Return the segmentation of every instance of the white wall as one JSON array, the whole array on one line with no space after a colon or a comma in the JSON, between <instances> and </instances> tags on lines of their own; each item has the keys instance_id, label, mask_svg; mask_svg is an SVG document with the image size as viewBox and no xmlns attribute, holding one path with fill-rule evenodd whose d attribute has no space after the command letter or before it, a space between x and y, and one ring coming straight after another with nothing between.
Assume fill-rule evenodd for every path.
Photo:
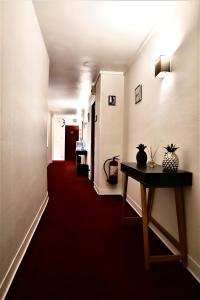
<instances>
[{"instance_id":1,"label":"white wall","mask_svg":"<svg viewBox=\"0 0 200 300\"><path fill-rule=\"evenodd\" d=\"M52 143L53 153L53 160L64 160L65 158L65 129L64 125L63 127L60 125L64 124L62 122L62 118L58 116L53 116L52 123Z\"/></svg>"},{"instance_id":2,"label":"white wall","mask_svg":"<svg viewBox=\"0 0 200 300\"><path fill-rule=\"evenodd\" d=\"M199 2L198 13L198 26L197 24L198 32L197 31L198 36L197 39L199 44L198 46L198 50L197 54L198 58L197 64L198 72L198 103L200 103L200 4ZM195 262L197 261L199 265L195 271L195 274L198 274L198 280L200 277L200 270L199 272L200 266L200 254L199 254L197 259L195 258ZM200 117L198 119L198 150L200 146ZM200 157L200 150L198 153L198 174L200 178ZM199 238L200 235L200 220L199 216L200 214L198 214L199 221L197 233ZM197 246L198 250L198 254L199 252L200 253L200 237L197 242L198 244ZM200 213L200 202L197 207L197 202L195 202L198 210ZM198 115L200 116L200 104L198 104ZM194 270L196 266L196 264L195 263L195 266L191 269ZM199 196L196 197L199 198ZM196 238L194 237L193 237L194 239ZM199 184L198 187L199 189Z\"/></svg>"},{"instance_id":3,"label":"white wall","mask_svg":"<svg viewBox=\"0 0 200 300\"><path fill-rule=\"evenodd\" d=\"M0 9L2 26L0 33L1 54L0 57L2 61L0 72L1 97L0 100L1 116L0 123L1 128L0 151L1 162L0 169L2 187L0 197L0 298L2 299L18 264L25 246L25 238L29 238L35 225L34 221L39 214L40 210L47 201L47 188L46 167L47 155L46 151L47 113L47 102L46 97L48 85L48 72L49 62L48 57L35 14L33 6L31 1L0 1Z\"/></svg>"},{"instance_id":4,"label":"white wall","mask_svg":"<svg viewBox=\"0 0 200 300\"><path fill-rule=\"evenodd\" d=\"M52 153L53 160L65 160L65 126L62 127L63 123L63 120L65 120L65 125L69 125L80 126L80 124L74 120L77 120L76 116L71 115L65 116L67 115L54 114L52 120L52 149L53 155Z\"/></svg>"},{"instance_id":5,"label":"white wall","mask_svg":"<svg viewBox=\"0 0 200 300\"><path fill-rule=\"evenodd\" d=\"M2 168L2 152L1 148L2 144L2 121L1 121L3 116L2 115L3 110L2 107L2 47L0 47L0 228L3 228L3 219L1 216L3 210L2 191L2 172L1 174ZM1 266L1 261L3 258L3 254L4 254L2 245L3 245L4 240L2 234L0 234L0 268ZM2 41L2 36L3 32L2 27L2 4L0 4L0 41ZM0 276L0 282L1 282L4 275L4 273L3 272Z\"/></svg>"},{"instance_id":6,"label":"white wall","mask_svg":"<svg viewBox=\"0 0 200 300\"><path fill-rule=\"evenodd\" d=\"M48 166L51 162L52 164L52 156L53 158L52 153L52 113L50 112L48 112L47 125L47 164Z\"/></svg>"},{"instance_id":7,"label":"white wall","mask_svg":"<svg viewBox=\"0 0 200 300\"><path fill-rule=\"evenodd\" d=\"M164 18L162 24L155 30L150 39L135 59L135 61L127 72L125 78L125 105L126 109L125 113L124 142L124 161L135 161L135 157L137 152L136 146L140 143L151 145L154 149L158 146L160 147L156 156L156 162L161 164L164 153L163 145L164 146L170 143L175 143L180 147L177 151L180 161L180 168L193 172L193 187L185 189L185 197L187 232L189 267L196 276L200 279L200 205L199 197L200 183L199 177L200 163L200 158L199 95L199 70L200 56L198 51L199 41L199 29L197 22L198 3L191 1L176 1L177 8L167 15L167 22ZM156 192L155 203L153 211L153 216L177 238L177 229L174 200L172 192L168 189L161 189ZM156 58L162 54L171 54L172 68L172 72L169 77L162 80L154 77L154 63ZM139 184L130 178L128 188L128 199L139 212L141 211ZM134 101L134 89L139 84L143 84L143 98L141 102L136 105Z\"/></svg>"},{"instance_id":8,"label":"white wall","mask_svg":"<svg viewBox=\"0 0 200 300\"><path fill-rule=\"evenodd\" d=\"M95 125L95 133L96 137L95 144L95 156L96 156L94 180L96 189L99 194L121 194L121 174L119 171L118 181L118 185L112 185L108 183L104 172L103 167L104 161L117 155L120 155L120 160L122 156L122 152L123 120L124 98L124 75L119 72L106 72L102 71L96 89L96 103L95 110L96 108L97 121ZM116 96L116 106L108 106L108 96L112 95Z\"/></svg>"}]
</instances>

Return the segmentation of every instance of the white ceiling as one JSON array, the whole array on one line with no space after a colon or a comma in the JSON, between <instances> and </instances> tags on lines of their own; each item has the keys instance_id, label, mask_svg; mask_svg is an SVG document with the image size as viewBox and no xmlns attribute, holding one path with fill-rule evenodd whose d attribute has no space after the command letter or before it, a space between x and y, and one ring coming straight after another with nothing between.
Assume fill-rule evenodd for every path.
<instances>
[{"instance_id":1,"label":"white ceiling","mask_svg":"<svg viewBox=\"0 0 200 300\"><path fill-rule=\"evenodd\" d=\"M66 113L71 114L76 113L76 109L83 107L88 100L90 93L92 82L94 82L100 70L121 71L125 71L133 60L138 49L152 30L153 26L156 24L171 1L84 1L52 0L33 0L39 22L47 48L50 60L49 110L55 112Z\"/></svg>"}]
</instances>

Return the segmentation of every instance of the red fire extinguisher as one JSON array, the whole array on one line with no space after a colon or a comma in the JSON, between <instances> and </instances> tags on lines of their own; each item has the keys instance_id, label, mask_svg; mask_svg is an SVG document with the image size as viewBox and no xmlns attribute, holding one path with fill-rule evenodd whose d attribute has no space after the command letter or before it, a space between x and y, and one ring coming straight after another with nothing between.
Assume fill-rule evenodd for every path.
<instances>
[{"instance_id":1,"label":"red fire extinguisher","mask_svg":"<svg viewBox=\"0 0 200 300\"><path fill-rule=\"evenodd\" d=\"M118 161L117 161L119 156L118 154L118 156L114 156L113 158L108 159L105 161L103 166L105 174L106 174L107 182L109 182L111 184L117 184L118 180ZM106 167L109 170L107 171L106 172ZM106 165L108 162L108 166Z\"/></svg>"}]
</instances>

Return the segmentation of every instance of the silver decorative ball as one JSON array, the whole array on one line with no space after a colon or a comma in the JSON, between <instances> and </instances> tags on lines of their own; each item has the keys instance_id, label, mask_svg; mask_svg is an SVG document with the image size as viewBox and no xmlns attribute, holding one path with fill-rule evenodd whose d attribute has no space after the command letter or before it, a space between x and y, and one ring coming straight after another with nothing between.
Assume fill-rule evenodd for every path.
<instances>
[{"instance_id":1,"label":"silver decorative ball","mask_svg":"<svg viewBox=\"0 0 200 300\"><path fill-rule=\"evenodd\" d=\"M176 153L172 152L168 152L166 153L165 154L163 159L162 166L164 171L172 172L176 172L178 168L179 162L178 155L177 157Z\"/></svg>"}]
</instances>

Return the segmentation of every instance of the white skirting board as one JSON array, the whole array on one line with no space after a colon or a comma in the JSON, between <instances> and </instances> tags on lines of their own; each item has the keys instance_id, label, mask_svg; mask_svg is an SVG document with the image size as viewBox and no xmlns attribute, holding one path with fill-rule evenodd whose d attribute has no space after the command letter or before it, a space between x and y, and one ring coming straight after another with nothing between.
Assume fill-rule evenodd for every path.
<instances>
[{"instance_id":1,"label":"white skirting board","mask_svg":"<svg viewBox=\"0 0 200 300\"><path fill-rule=\"evenodd\" d=\"M114 187L116 188L113 187L115 186L111 186L110 190L109 188L103 189L98 187L94 181L94 188L97 194L100 195L121 195L121 189L119 188Z\"/></svg>"},{"instance_id":2,"label":"white skirting board","mask_svg":"<svg viewBox=\"0 0 200 300\"><path fill-rule=\"evenodd\" d=\"M47 205L49 198L47 193L30 227L19 248L9 267L7 272L2 281L0 284L0 300L4 300L11 284L13 280L19 266L24 256L29 245L33 235L36 229L45 209Z\"/></svg>"},{"instance_id":3,"label":"white skirting board","mask_svg":"<svg viewBox=\"0 0 200 300\"><path fill-rule=\"evenodd\" d=\"M188 256L188 266L187 268L188 270L199 283L200 283L200 266L189 254ZM177 250L166 238L151 222L149 225L149 226L152 230L164 244L168 247L170 251L175 254L178 253ZM127 199L126 199L130 206L141 216L142 214L141 209L131 196L127 194Z\"/></svg>"}]
</instances>

